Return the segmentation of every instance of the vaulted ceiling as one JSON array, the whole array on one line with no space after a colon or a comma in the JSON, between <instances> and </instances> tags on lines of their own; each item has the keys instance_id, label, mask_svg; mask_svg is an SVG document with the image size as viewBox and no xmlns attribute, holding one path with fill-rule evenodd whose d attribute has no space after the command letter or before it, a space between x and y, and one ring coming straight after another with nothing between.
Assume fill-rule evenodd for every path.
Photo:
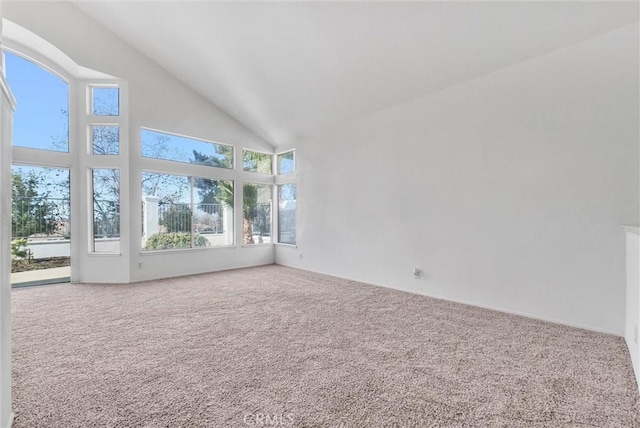
<instances>
[{"instance_id":1,"label":"vaulted ceiling","mask_svg":"<svg viewBox=\"0 0 640 428\"><path fill-rule=\"evenodd\" d=\"M638 21L637 2L318 2L137 2L79 1L74 4L92 18L111 30L183 82L276 146L293 143L297 138L392 105L410 100L599 35Z\"/></svg>"}]
</instances>

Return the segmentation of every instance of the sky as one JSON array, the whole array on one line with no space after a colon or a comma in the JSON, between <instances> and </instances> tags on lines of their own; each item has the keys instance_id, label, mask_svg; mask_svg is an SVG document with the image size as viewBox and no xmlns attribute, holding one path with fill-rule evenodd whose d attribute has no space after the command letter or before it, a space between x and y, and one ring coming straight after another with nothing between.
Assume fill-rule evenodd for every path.
<instances>
[{"instance_id":1,"label":"sky","mask_svg":"<svg viewBox=\"0 0 640 428\"><path fill-rule=\"evenodd\" d=\"M14 115L13 143L17 146L32 148L62 151L68 151L68 121L66 113L68 109L68 84L60 78L35 64L9 52L5 52L7 80L17 101L17 105ZM62 142L61 147L55 148L54 141Z\"/></svg>"}]
</instances>

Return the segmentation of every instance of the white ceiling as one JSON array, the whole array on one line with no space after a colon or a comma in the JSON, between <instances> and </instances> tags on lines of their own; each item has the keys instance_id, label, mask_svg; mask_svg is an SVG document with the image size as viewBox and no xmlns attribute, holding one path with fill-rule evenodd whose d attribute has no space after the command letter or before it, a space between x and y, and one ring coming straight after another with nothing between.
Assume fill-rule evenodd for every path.
<instances>
[{"instance_id":1,"label":"white ceiling","mask_svg":"<svg viewBox=\"0 0 640 428\"><path fill-rule=\"evenodd\" d=\"M276 146L291 144L304 135L389 106L409 100L607 32L638 21L638 3L548 2L414 2L292 2L270 3L186 2L80 2L74 3L82 10L259 135Z\"/></svg>"}]
</instances>

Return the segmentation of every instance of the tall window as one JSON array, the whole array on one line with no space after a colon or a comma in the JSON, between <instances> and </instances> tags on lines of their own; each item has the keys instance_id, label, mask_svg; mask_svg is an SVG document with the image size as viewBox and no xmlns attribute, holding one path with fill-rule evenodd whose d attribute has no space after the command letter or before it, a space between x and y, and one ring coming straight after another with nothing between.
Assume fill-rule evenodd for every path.
<instances>
[{"instance_id":1,"label":"tall window","mask_svg":"<svg viewBox=\"0 0 640 428\"><path fill-rule=\"evenodd\" d=\"M277 185L278 193L278 243L296 245L296 185L294 181L288 183ZM287 179L287 181L295 178L296 165L295 160L295 150L290 150L276 155L276 170L278 175L290 174Z\"/></svg>"},{"instance_id":2,"label":"tall window","mask_svg":"<svg viewBox=\"0 0 640 428\"><path fill-rule=\"evenodd\" d=\"M69 191L70 174L68 169L52 168L45 168L38 166L14 165L12 170L11 231L12 248L17 249L13 252L12 270L19 271L37 269L37 265L63 268L70 265L70 237L71 227ZM58 271L46 271L43 278L64 277L69 275ZM13 280L13 285L19 284L22 280L17 277Z\"/></svg>"},{"instance_id":3,"label":"tall window","mask_svg":"<svg viewBox=\"0 0 640 428\"><path fill-rule=\"evenodd\" d=\"M98 253L120 253L120 177L118 169L92 169L91 176L93 200L93 230L92 251Z\"/></svg>"},{"instance_id":4,"label":"tall window","mask_svg":"<svg viewBox=\"0 0 640 428\"><path fill-rule=\"evenodd\" d=\"M145 251L233 245L233 211L234 185L233 181L198 177L192 177L152 172L142 172L143 214L143 230L142 247Z\"/></svg>"},{"instance_id":5,"label":"tall window","mask_svg":"<svg viewBox=\"0 0 640 428\"><path fill-rule=\"evenodd\" d=\"M278 242L280 243L294 245L296 244L296 183L289 183L287 184L278 185Z\"/></svg>"},{"instance_id":6,"label":"tall window","mask_svg":"<svg viewBox=\"0 0 640 428\"><path fill-rule=\"evenodd\" d=\"M92 212L92 229L89 233L91 237L89 251L95 253L120 253L120 200L121 180L119 168L113 168L114 160L108 158L120 155L120 130L122 121L120 103L120 87L116 84L89 84L84 88L87 92L89 102L85 109L88 123L88 144L90 156L88 160L92 200L91 208Z\"/></svg>"},{"instance_id":7,"label":"tall window","mask_svg":"<svg viewBox=\"0 0 640 428\"><path fill-rule=\"evenodd\" d=\"M245 183L243 187L243 243L246 245L268 243L272 243L271 234L271 203L272 185L264 184Z\"/></svg>"},{"instance_id":8,"label":"tall window","mask_svg":"<svg viewBox=\"0 0 640 428\"><path fill-rule=\"evenodd\" d=\"M28 148L65 152L69 152L69 122L68 118L69 102L69 93L68 84L59 77L41 66L5 50L6 73L8 82L17 100L17 105L13 119L13 145Z\"/></svg>"}]
</instances>

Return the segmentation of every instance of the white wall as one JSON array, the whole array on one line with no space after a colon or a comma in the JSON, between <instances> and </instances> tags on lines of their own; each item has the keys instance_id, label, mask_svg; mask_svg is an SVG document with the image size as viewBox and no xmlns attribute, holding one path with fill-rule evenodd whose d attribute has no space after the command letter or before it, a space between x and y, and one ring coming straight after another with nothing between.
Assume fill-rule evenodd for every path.
<instances>
[{"instance_id":1,"label":"white wall","mask_svg":"<svg viewBox=\"0 0 640 428\"><path fill-rule=\"evenodd\" d=\"M128 103L129 144L121 150L126 157L121 163L121 198L130 202L121 206L121 217L123 242L121 258L95 255L87 257L88 241L87 237L72 239L77 251L72 248L72 280L84 282L123 282L158 278L270 263L274 262L274 251L272 245L253 248L242 247L196 251L177 251L165 254L151 253L141 254L141 233L140 210L141 196L140 181L141 171L152 166L168 167L177 173L184 173L184 167L179 164L156 162L140 157L140 126L236 145L238 158L243 147L272 152L273 147L258 137L225 113L188 88L106 29L100 26L73 5L48 2L10 2L5 9L5 18L35 33L61 50L79 65L118 77L126 82ZM240 171L215 171L216 178L226 179L260 181L265 179ZM90 220L86 218L86 209L81 209L75 213L81 224L74 223L71 227L82 227ZM236 238L241 236L241 210L236 210ZM86 180L76 180L80 194L86 193ZM202 174L211 174L211 169L202 167ZM236 191L237 204L242 196ZM74 258L83 262L73 264Z\"/></svg>"},{"instance_id":2,"label":"white wall","mask_svg":"<svg viewBox=\"0 0 640 428\"><path fill-rule=\"evenodd\" d=\"M625 327L625 244L621 224L638 224L638 27L637 23L618 30L353 121L345 125L311 137L298 145L298 248L276 247L276 262L404 290L622 335ZM414 266L425 272L418 281L411 276Z\"/></svg>"},{"instance_id":3,"label":"white wall","mask_svg":"<svg viewBox=\"0 0 640 428\"><path fill-rule=\"evenodd\" d=\"M11 361L11 319L10 240L11 232L10 228L11 222L11 168L12 156L11 149L12 115L15 102L4 78L3 66L0 62L0 428L9 428L12 422ZM0 35L3 26L0 21ZM0 7L4 5L0 1Z\"/></svg>"}]
</instances>

